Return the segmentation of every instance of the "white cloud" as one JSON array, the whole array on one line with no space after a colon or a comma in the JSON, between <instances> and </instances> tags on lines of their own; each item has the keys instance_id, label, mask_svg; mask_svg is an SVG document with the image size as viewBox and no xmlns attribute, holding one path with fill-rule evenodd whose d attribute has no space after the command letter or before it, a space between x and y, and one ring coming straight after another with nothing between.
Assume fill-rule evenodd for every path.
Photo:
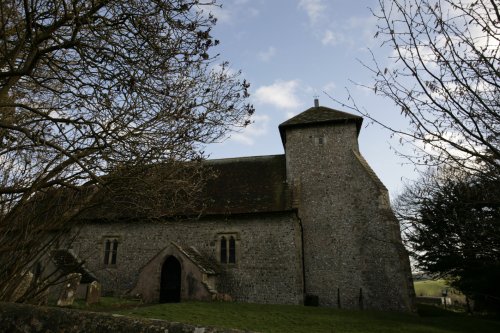
<instances>
[{"instance_id":1,"label":"white cloud","mask_svg":"<svg viewBox=\"0 0 500 333\"><path fill-rule=\"evenodd\" d=\"M426 142L420 141L415 141L414 143L417 148L426 155L432 156L438 159L443 156L452 156L455 161L459 161L465 165L474 168L477 162L474 158L474 156L455 147L462 147L466 150L478 153L484 153L483 147L477 142L465 136L458 131L448 131L434 135L430 134L426 134L425 137Z\"/></svg>"},{"instance_id":2,"label":"white cloud","mask_svg":"<svg viewBox=\"0 0 500 333\"><path fill-rule=\"evenodd\" d=\"M375 43L373 36L375 33L378 20L373 15L365 16L361 15L347 16L341 16L335 6L331 4L333 1L319 0L298 0L298 8L304 11L307 15L310 23L309 28L315 38L324 45L338 46L339 45L346 45L350 47L364 48L371 46Z\"/></svg>"},{"instance_id":3,"label":"white cloud","mask_svg":"<svg viewBox=\"0 0 500 333\"><path fill-rule=\"evenodd\" d=\"M297 91L299 87L299 81L297 80L283 81L279 80L274 83L270 85L266 86L262 86L257 89L254 95L256 102L262 104L269 104L281 109L293 109L302 106L297 95Z\"/></svg>"},{"instance_id":4,"label":"white cloud","mask_svg":"<svg viewBox=\"0 0 500 333\"><path fill-rule=\"evenodd\" d=\"M322 87L322 91L327 92L325 93L330 93L334 91L336 87L335 83L333 82L329 82L327 83Z\"/></svg>"},{"instance_id":5,"label":"white cloud","mask_svg":"<svg viewBox=\"0 0 500 333\"><path fill-rule=\"evenodd\" d=\"M317 95L318 93L317 89L309 85L306 86L302 88L302 89L305 94L311 96Z\"/></svg>"},{"instance_id":6,"label":"white cloud","mask_svg":"<svg viewBox=\"0 0 500 333\"><path fill-rule=\"evenodd\" d=\"M332 45L334 46L344 41L344 37L343 34L339 33L335 33L331 30L329 29L324 32L322 39L321 40L321 41L323 45Z\"/></svg>"},{"instance_id":7,"label":"white cloud","mask_svg":"<svg viewBox=\"0 0 500 333\"><path fill-rule=\"evenodd\" d=\"M300 0L298 5L301 9L305 10L308 16L311 23L313 24L317 23L326 8L326 6L323 2L323 0Z\"/></svg>"},{"instance_id":8,"label":"white cloud","mask_svg":"<svg viewBox=\"0 0 500 333\"><path fill-rule=\"evenodd\" d=\"M268 133L268 127L270 119L269 115L263 114L256 114L252 116L252 123L242 130L231 135L231 138L238 142L248 145L252 145L255 143L255 139Z\"/></svg>"},{"instance_id":9,"label":"white cloud","mask_svg":"<svg viewBox=\"0 0 500 333\"><path fill-rule=\"evenodd\" d=\"M258 54L258 58L262 61L265 62L269 62L276 54L276 48L272 46L270 46L267 50L259 52Z\"/></svg>"}]
</instances>

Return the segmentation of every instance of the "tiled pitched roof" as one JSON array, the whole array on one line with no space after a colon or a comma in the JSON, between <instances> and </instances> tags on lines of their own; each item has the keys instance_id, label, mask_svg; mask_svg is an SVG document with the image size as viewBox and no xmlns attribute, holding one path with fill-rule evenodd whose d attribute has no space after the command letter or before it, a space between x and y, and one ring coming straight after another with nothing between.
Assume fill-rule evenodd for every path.
<instances>
[{"instance_id":1,"label":"tiled pitched roof","mask_svg":"<svg viewBox=\"0 0 500 333\"><path fill-rule=\"evenodd\" d=\"M286 211L291 209L290 195L286 180L286 166L285 155L272 155L270 156L260 156L214 160L207 160L207 165L215 171L217 177L207 182L204 192L204 214L225 214Z\"/></svg>"},{"instance_id":2,"label":"tiled pitched roof","mask_svg":"<svg viewBox=\"0 0 500 333\"><path fill-rule=\"evenodd\" d=\"M286 180L286 166L285 155L273 155L269 156L261 156L208 160L203 162L209 174L215 174L215 176L208 179L199 194L192 199L188 209L181 204L177 207L163 207L158 210L153 217L165 217L223 215L270 212L291 211L291 195ZM119 201L115 199L100 201L80 215L80 220L109 221L114 221L149 218L148 211L138 209L135 205L126 205L127 202L134 202L134 192L133 185L122 187L128 190L122 193L128 199ZM162 179L153 178L154 182L145 180L141 183L153 183ZM110 196L105 188L103 194L98 198ZM154 177L154 175L147 175L143 177Z\"/></svg>"},{"instance_id":3,"label":"tiled pitched roof","mask_svg":"<svg viewBox=\"0 0 500 333\"><path fill-rule=\"evenodd\" d=\"M284 122L279 125L279 129L283 144L286 142L285 129L292 127L303 127L325 123L338 123L353 122L356 124L358 133L359 134L363 119L362 117L344 112L321 106L313 107Z\"/></svg>"},{"instance_id":4,"label":"tiled pitched roof","mask_svg":"<svg viewBox=\"0 0 500 333\"><path fill-rule=\"evenodd\" d=\"M195 247L191 246L183 246L179 245L172 241L172 243L175 247L188 258L204 273L213 275L219 273L219 267L217 263L213 259L208 256L201 254Z\"/></svg>"}]
</instances>

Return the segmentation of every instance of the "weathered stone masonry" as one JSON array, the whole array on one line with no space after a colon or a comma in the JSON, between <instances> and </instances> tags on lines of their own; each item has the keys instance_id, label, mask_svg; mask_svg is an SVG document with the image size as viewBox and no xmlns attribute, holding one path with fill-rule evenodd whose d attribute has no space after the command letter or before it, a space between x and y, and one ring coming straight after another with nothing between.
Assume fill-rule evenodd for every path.
<instances>
[{"instance_id":1,"label":"weathered stone masonry","mask_svg":"<svg viewBox=\"0 0 500 333\"><path fill-rule=\"evenodd\" d=\"M86 262L86 267L100 277L105 292L124 293L134 287L143 266L161 250L172 246L171 242L193 245L203 254L209 257L218 258L216 236L221 233L237 233L240 238L237 251L237 263L233 266L221 267L227 277L224 285L219 285L217 290L231 295L234 300L249 302L299 304L302 300L302 286L300 240L299 228L295 213L291 211L281 213L238 216L234 217L210 218L199 220L133 223L86 224L81 229L77 240L72 247ZM102 258L103 240L110 236L118 236L120 240L116 267L103 266ZM159 283L150 286L159 298ZM156 279L160 281L160 273L158 269Z\"/></svg>"},{"instance_id":2,"label":"weathered stone masonry","mask_svg":"<svg viewBox=\"0 0 500 333\"><path fill-rule=\"evenodd\" d=\"M304 225L305 288L307 293L319 296L320 305L354 308L360 307L401 310L411 307L408 291L409 273L408 263L400 259L402 248L398 225L390 209L387 191L360 155L357 142L357 130L355 122L346 122L335 125L318 125L287 129L286 134L287 178L293 182L294 189L300 192L298 200L298 211ZM321 137L322 143L317 141Z\"/></svg>"},{"instance_id":3,"label":"weathered stone masonry","mask_svg":"<svg viewBox=\"0 0 500 333\"><path fill-rule=\"evenodd\" d=\"M99 278L105 292L140 294L146 302L158 302L164 289L165 273L164 267L169 257L180 265L180 300L221 298L246 302L302 304L306 298L316 300L323 306L362 309L366 308L405 311L412 311L414 293L410 274L408 256L401 242L399 226L390 207L387 190L360 154L357 141L362 121L360 117L317 105L278 126L285 149L285 155L252 157L206 161L219 172L219 178L207 184L205 191L208 196L206 214L198 219L155 222L138 219L127 222L88 220L83 223L72 249Z\"/></svg>"}]
</instances>

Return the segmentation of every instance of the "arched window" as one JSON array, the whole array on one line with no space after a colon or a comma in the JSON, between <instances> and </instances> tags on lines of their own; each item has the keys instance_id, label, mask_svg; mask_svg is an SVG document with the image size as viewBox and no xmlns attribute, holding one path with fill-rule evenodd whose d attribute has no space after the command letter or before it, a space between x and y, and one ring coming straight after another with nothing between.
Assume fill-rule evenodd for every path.
<instances>
[{"instance_id":1,"label":"arched window","mask_svg":"<svg viewBox=\"0 0 500 333\"><path fill-rule=\"evenodd\" d=\"M235 239L232 235L229 240L229 256L228 263L235 263L236 261L236 244Z\"/></svg>"},{"instance_id":2,"label":"arched window","mask_svg":"<svg viewBox=\"0 0 500 333\"><path fill-rule=\"evenodd\" d=\"M107 265L109 264L110 249L111 245L111 241L109 239L105 242L104 259L104 264Z\"/></svg>"},{"instance_id":3,"label":"arched window","mask_svg":"<svg viewBox=\"0 0 500 333\"><path fill-rule=\"evenodd\" d=\"M221 263L227 263L227 242L225 237L221 237L220 242L220 259Z\"/></svg>"},{"instance_id":4,"label":"arched window","mask_svg":"<svg viewBox=\"0 0 500 333\"><path fill-rule=\"evenodd\" d=\"M104 242L104 265L116 265L117 261L117 254L118 246L119 242L118 237L105 237Z\"/></svg>"},{"instance_id":5,"label":"arched window","mask_svg":"<svg viewBox=\"0 0 500 333\"><path fill-rule=\"evenodd\" d=\"M113 247L111 253L111 264L114 265L116 264L117 254L118 241L115 239L113 242Z\"/></svg>"},{"instance_id":6,"label":"arched window","mask_svg":"<svg viewBox=\"0 0 500 333\"><path fill-rule=\"evenodd\" d=\"M232 265L236 266L237 260L238 260L237 253L239 245L239 235L236 233L231 233L225 232L216 235L217 249L220 261L221 264L225 264Z\"/></svg>"}]
</instances>

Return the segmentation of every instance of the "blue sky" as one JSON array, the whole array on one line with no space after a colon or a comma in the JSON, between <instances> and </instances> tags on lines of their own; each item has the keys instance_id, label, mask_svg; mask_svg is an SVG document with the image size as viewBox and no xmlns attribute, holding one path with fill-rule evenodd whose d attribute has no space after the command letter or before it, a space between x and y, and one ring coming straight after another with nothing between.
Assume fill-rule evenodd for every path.
<instances>
[{"instance_id":1,"label":"blue sky","mask_svg":"<svg viewBox=\"0 0 500 333\"><path fill-rule=\"evenodd\" d=\"M376 96L368 89L355 85L351 81L369 85L373 82L370 72L358 62L371 63L371 49L382 66L391 64L389 57L391 50L380 47L380 40L374 39L377 21L371 13L369 8L377 9L378 0L221 0L223 7L214 9L213 14L219 19L212 35L222 43L215 50L221 54L220 59L229 61L233 70L242 70L242 76L251 83L251 101L255 107L254 123L240 132L234 133L224 141L207 147L206 152L213 158L278 154L283 154L283 149L277 127L280 123L312 106L315 95L319 97L320 105L350 112L329 98L325 92L337 99L347 101L347 88L355 98L355 102L377 118L398 126L404 126L397 109L391 101ZM361 152L387 187L392 197L402 189L402 180L416 178L413 167L397 156L392 148L403 149L395 139L390 139L390 133L375 125L371 125L366 119L359 138Z\"/></svg>"}]
</instances>

